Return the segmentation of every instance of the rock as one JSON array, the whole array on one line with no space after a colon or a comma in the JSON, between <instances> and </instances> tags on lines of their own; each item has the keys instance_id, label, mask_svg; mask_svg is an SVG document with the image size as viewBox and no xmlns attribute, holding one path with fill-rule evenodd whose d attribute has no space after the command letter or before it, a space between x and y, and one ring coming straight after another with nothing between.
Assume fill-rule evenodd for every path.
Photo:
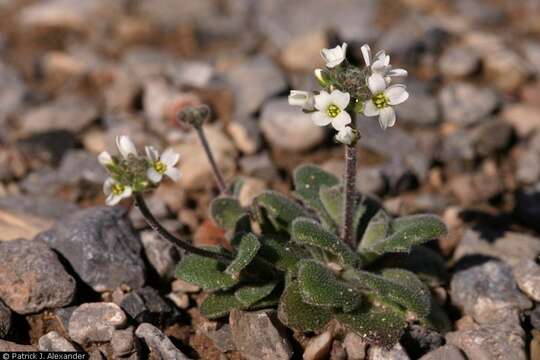
<instances>
[{"instance_id":1,"label":"rock","mask_svg":"<svg viewBox=\"0 0 540 360\"><path fill-rule=\"evenodd\" d=\"M168 279L174 278L175 268L181 258L181 252L179 248L163 238L158 234L152 230L140 232L142 245L143 245L146 256L149 262L161 278Z\"/></svg>"},{"instance_id":2,"label":"rock","mask_svg":"<svg viewBox=\"0 0 540 360\"><path fill-rule=\"evenodd\" d=\"M203 189L214 184L214 179L211 167L204 151L196 134L192 131L183 141L181 144L174 146L174 150L181 154L189 154L189 156L184 156L180 161L179 169L183 173L179 183L182 188L189 190ZM232 142L224 135L223 131L219 125L205 125L204 130L217 163L224 175L226 179L233 173L235 166L235 161L237 152Z\"/></svg>"},{"instance_id":3,"label":"rock","mask_svg":"<svg viewBox=\"0 0 540 360\"><path fill-rule=\"evenodd\" d=\"M496 110L498 103L498 98L496 93L492 90L488 88L480 88L468 83L461 82L448 85L442 88L439 94L439 101L442 107L444 119L460 125L466 126L478 123L485 119Z\"/></svg>"},{"instance_id":4,"label":"rock","mask_svg":"<svg viewBox=\"0 0 540 360\"><path fill-rule=\"evenodd\" d=\"M66 202L56 198L41 196L17 195L10 195L8 196L0 197L0 209L8 210L21 215L30 215L38 217L45 220L58 220L65 216L78 210L80 208L72 203Z\"/></svg>"},{"instance_id":5,"label":"rock","mask_svg":"<svg viewBox=\"0 0 540 360\"><path fill-rule=\"evenodd\" d=\"M78 211L60 221L50 230L39 235L38 239L45 241L49 246L60 253L68 262L81 279L96 291L100 292L114 289L122 284L126 284L133 288L140 288L145 282L145 264L140 256L142 247L127 218L126 210L120 208L96 207Z\"/></svg>"},{"instance_id":6,"label":"rock","mask_svg":"<svg viewBox=\"0 0 540 360\"><path fill-rule=\"evenodd\" d=\"M332 344L332 348L330 352L330 360L347 360L347 354L340 341L336 340L334 340Z\"/></svg>"},{"instance_id":7,"label":"rock","mask_svg":"<svg viewBox=\"0 0 540 360\"><path fill-rule=\"evenodd\" d=\"M311 339L307 345L304 350L303 357L304 360L321 360L327 358L331 348L333 340L332 334L328 331L327 331Z\"/></svg>"},{"instance_id":8,"label":"rock","mask_svg":"<svg viewBox=\"0 0 540 360\"><path fill-rule=\"evenodd\" d=\"M132 318L139 323L148 322L158 325L163 323L166 321L171 321L173 317L173 310L165 300L163 300L157 291L150 287L145 287L128 293L122 300L120 305L125 312Z\"/></svg>"},{"instance_id":9,"label":"rock","mask_svg":"<svg viewBox=\"0 0 540 360\"><path fill-rule=\"evenodd\" d=\"M444 77L451 78L464 78L476 72L480 67L480 59L474 51L465 47L458 46L454 46L445 51L439 60L439 68Z\"/></svg>"},{"instance_id":10,"label":"rock","mask_svg":"<svg viewBox=\"0 0 540 360\"><path fill-rule=\"evenodd\" d=\"M517 104L505 106L501 115L502 119L510 124L516 131L519 137L525 137L540 129L540 122L537 120L540 116L540 107L532 105L523 104Z\"/></svg>"},{"instance_id":11,"label":"rock","mask_svg":"<svg viewBox=\"0 0 540 360\"><path fill-rule=\"evenodd\" d=\"M6 338L10 331L12 322L11 317L11 311L1 300L0 302L0 339Z\"/></svg>"},{"instance_id":12,"label":"rock","mask_svg":"<svg viewBox=\"0 0 540 360\"><path fill-rule=\"evenodd\" d=\"M482 157L486 157L491 155L498 151L503 150L509 145L512 135L512 129L509 125L502 121L494 120L493 120L479 124L471 132L471 142L476 155Z\"/></svg>"},{"instance_id":13,"label":"rock","mask_svg":"<svg viewBox=\"0 0 540 360\"><path fill-rule=\"evenodd\" d=\"M174 305L180 309L186 310L189 308L190 304L190 299L188 295L184 293L178 292L172 292L166 295L166 297L174 303Z\"/></svg>"},{"instance_id":14,"label":"rock","mask_svg":"<svg viewBox=\"0 0 540 360\"><path fill-rule=\"evenodd\" d=\"M201 289L198 285L192 284L185 281L181 279L176 279L172 282L171 287L171 289L175 292L194 293L198 293Z\"/></svg>"},{"instance_id":15,"label":"rock","mask_svg":"<svg viewBox=\"0 0 540 360\"><path fill-rule=\"evenodd\" d=\"M497 320L501 313L515 309L523 310L532 307L532 302L520 292L512 276L511 268L506 264L496 261L490 261L481 265L457 272L452 278L450 286L450 291L452 302L467 314L473 316L478 323L487 323Z\"/></svg>"},{"instance_id":16,"label":"rock","mask_svg":"<svg viewBox=\"0 0 540 360\"><path fill-rule=\"evenodd\" d=\"M209 330L204 332L207 337L211 339L216 348L223 353L235 350L235 345L233 341L232 334L229 324L225 324L216 330Z\"/></svg>"},{"instance_id":17,"label":"rock","mask_svg":"<svg viewBox=\"0 0 540 360\"><path fill-rule=\"evenodd\" d=\"M540 305L536 304L535 308L525 313L529 316L531 325L534 329L539 330L540 328Z\"/></svg>"},{"instance_id":18,"label":"rock","mask_svg":"<svg viewBox=\"0 0 540 360\"><path fill-rule=\"evenodd\" d=\"M309 114L305 114L298 108L290 106L286 99L277 99L269 102L263 107L261 116L260 125L262 131L265 137L272 146L280 149L297 152L307 150L321 143L325 137L325 129L314 124Z\"/></svg>"},{"instance_id":19,"label":"rock","mask_svg":"<svg viewBox=\"0 0 540 360\"><path fill-rule=\"evenodd\" d=\"M247 208L251 206L255 197L259 195L268 189L267 183L259 179L253 178L246 178L248 177L242 179L243 183L242 187L238 195L238 199L241 206Z\"/></svg>"},{"instance_id":20,"label":"rock","mask_svg":"<svg viewBox=\"0 0 540 360\"><path fill-rule=\"evenodd\" d=\"M54 311L54 315L56 319L60 324L65 333L67 333L69 329L69 321L71 317L72 314L78 306L75 305L62 308L57 309Z\"/></svg>"},{"instance_id":21,"label":"rock","mask_svg":"<svg viewBox=\"0 0 540 360\"><path fill-rule=\"evenodd\" d=\"M0 60L0 81L3 85L0 91L0 129L2 129L2 134L0 135L0 139L3 139L5 130L4 127L5 117L21 107L26 93L27 93L27 89L23 81L15 69L12 68Z\"/></svg>"},{"instance_id":22,"label":"rock","mask_svg":"<svg viewBox=\"0 0 540 360\"><path fill-rule=\"evenodd\" d=\"M51 220L35 216L22 214L6 210L0 209L0 241L7 241L22 238L32 238L34 237L43 231L47 230L54 224Z\"/></svg>"},{"instance_id":23,"label":"rock","mask_svg":"<svg viewBox=\"0 0 540 360\"><path fill-rule=\"evenodd\" d=\"M69 335L72 340L82 345L86 345L95 342L106 342L111 341L114 331L124 327L127 321L127 317L119 306L113 303L86 303L81 305L73 312L69 321Z\"/></svg>"},{"instance_id":24,"label":"rock","mask_svg":"<svg viewBox=\"0 0 540 360\"><path fill-rule=\"evenodd\" d=\"M501 23L505 19L505 15L502 9L499 8L488 2L469 0L460 0L455 3L457 12L468 20L476 24L483 25L496 25Z\"/></svg>"},{"instance_id":25,"label":"rock","mask_svg":"<svg viewBox=\"0 0 540 360\"><path fill-rule=\"evenodd\" d=\"M269 360L290 359L293 353L292 348L284 333L284 329L277 319L275 312L269 311L246 312L234 310L230 313L229 322L234 342L237 349L246 360ZM257 337L250 336L258 333Z\"/></svg>"},{"instance_id":26,"label":"rock","mask_svg":"<svg viewBox=\"0 0 540 360\"><path fill-rule=\"evenodd\" d=\"M51 331L44 335L39 338L38 347L39 351L44 351L51 352L49 351L60 352L73 352L78 350L67 340L63 337L56 331Z\"/></svg>"},{"instance_id":27,"label":"rock","mask_svg":"<svg viewBox=\"0 0 540 360\"><path fill-rule=\"evenodd\" d=\"M227 128L228 132L231 136L237 148L243 153L248 155L252 155L257 152L261 145L262 141L259 129L255 120L251 118L243 121L233 121L228 124Z\"/></svg>"},{"instance_id":28,"label":"rock","mask_svg":"<svg viewBox=\"0 0 540 360\"><path fill-rule=\"evenodd\" d=\"M522 183L529 185L536 183L540 180L540 163L537 161L540 156L540 132L537 132L524 146L523 152L519 153L517 163L516 178Z\"/></svg>"},{"instance_id":29,"label":"rock","mask_svg":"<svg viewBox=\"0 0 540 360\"><path fill-rule=\"evenodd\" d=\"M458 348L452 345L444 345L435 350L428 353L420 358L420 360L467 360Z\"/></svg>"},{"instance_id":30,"label":"rock","mask_svg":"<svg viewBox=\"0 0 540 360\"><path fill-rule=\"evenodd\" d=\"M512 267L514 277L520 289L533 300L539 302L540 300L540 267L535 261L529 260L523 260L515 262L517 263Z\"/></svg>"},{"instance_id":31,"label":"rock","mask_svg":"<svg viewBox=\"0 0 540 360\"><path fill-rule=\"evenodd\" d=\"M524 331L518 324L509 324L499 319L495 324L487 325L449 333L446 335L447 343L455 346L461 349L469 359L488 360L494 359L517 360L526 360L525 352Z\"/></svg>"},{"instance_id":32,"label":"rock","mask_svg":"<svg viewBox=\"0 0 540 360\"><path fill-rule=\"evenodd\" d=\"M324 67L324 62L320 55L320 50L328 47L327 36L325 32L318 30L300 35L292 39L282 51L280 55L280 60L286 68L292 71L312 72L314 69Z\"/></svg>"},{"instance_id":33,"label":"rock","mask_svg":"<svg viewBox=\"0 0 540 360\"><path fill-rule=\"evenodd\" d=\"M395 107L397 115L398 122L402 122L416 126L432 126L437 124L441 120L439 108L437 101L433 96L425 93L418 93L411 97L405 102Z\"/></svg>"},{"instance_id":34,"label":"rock","mask_svg":"<svg viewBox=\"0 0 540 360\"><path fill-rule=\"evenodd\" d=\"M169 338L158 329L152 325L147 323L143 323L138 326L136 330L135 335L143 340L150 350L150 359L153 355L156 358L167 360L189 360L189 358L183 354L180 350L176 348Z\"/></svg>"},{"instance_id":35,"label":"rock","mask_svg":"<svg viewBox=\"0 0 540 360\"><path fill-rule=\"evenodd\" d=\"M24 114L18 123L20 127L19 132L21 136L58 130L66 130L75 133L77 133L89 126L98 117L98 107L86 98L84 98L71 95L62 97L50 103L31 109Z\"/></svg>"},{"instance_id":36,"label":"rock","mask_svg":"<svg viewBox=\"0 0 540 360\"><path fill-rule=\"evenodd\" d=\"M269 152L264 151L259 154L255 155L242 157L240 160L240 166L242 170L246 175L265 180L274 180L278 177L278 173L268 153Z\"/></svg>"},{"instance_id":37,"label":"rock","mask_svg":"<svg viewBox=\"0 0 540 360\"><path fill-rule=\"evenodd\" d=\"M17 344L9 341L1 340L0 338L0 352L35 352L36 348L34 346Z\"/></svg>"},{"instance_id":38,"label":"rock","mask_svg":"<svg viewBox=\"0 0 540 360\"><path fill-rule=\"evenodd\" d=\"M402 338L401 341L404 345L411 353L418 354L424 354L434 350L438 348L444 344L444 337L440 333L436 331L417 324L409 324L409 327Z\"/></svg>"},{"instance_id":39,"label":"rock","mask_svg":"<svg viewBox=\"0 0 540 360\"><path fill-rule=\"evenodd\" d=\"M134 334L134 330L131 326L130 328L122 330L115 330L112 335L111 344L114 356L117 358L120 357L126 357L132 354L136 351L136 339Z\"/></svg>"},{"instance_id":40,"label":"rock","mask_svg":"<svg viewBox=\"0 0 540 360\"><path fill-rule=\"evenodd\" d=\"M26 314L38 312L42 310L60 307L67 305L74 299L76 288L76 282L71 276L67 274L55 253L43 242L38 240L26 240L20 239L0 243L0 299L4 301L7 306L19 314Z\"/></svg>"},{"instance_id":41,"label":"rock","mask_svg":"<svg viewBox=\"0 0 540 360\"><path fill-rule=\"evenodd\" d=\"M471 133L468 129L457 129L443 138L442 141L442 147L440 155L440 160L448 164L462 163L464 161L470 161L474 160L476 155L473 143L473 139Z\"/></svg>"},{"instance_id":42,"label":"rock","mask_svg":"<svg viewBox=\"0 0 540 360\"><path fill-rule=\"evenodd\" d=\"M349 360L364 360L366 355L366 348L367 344L364 342L362 337L354 333L350 332L345 336L343 343Z\"/></svg>"},{"instance_id":43,"label":"rock","mask_svg":"<svg viewBox=\"0 0 540 360\"><path fill-rule=\"evenodd\" d=\"M145 196L145 200L148 207L157 219L162 221L164 226L170 231L177 231L180 226L177 221L170 221L166 219L169 215L169 210L166 202L168 193L164 193L160 192L167 189L160 187L156 191ZM129 218L136 229L144 228L148 226L146 219L144 217L138 208L134 207L129 211ZM141 231L141 241L144 234L152 233L149 231ZM148 259L154 267L155 265L152 259ZM143 241L143 246L145 246L145 251L149 251L146 247ZM180 199L175 198L175 202ZM147 257L152 255L147 253ZM154 244L150 240L150 244Z\"/></svg>"},{"instance_id":44,"label":"rock","mask_svg":"<svg viewBox=\"0 0 540 360\"><path fill-rule=\"evenodd\" d=\"M228 70L226 74L227 79L236 96L235 107L236 114L241 115L248 115L257 111L266 99L285 90L286 84L284 76L280 70L273 62L270 58L264 55L259 55L239 64Z\"/></svg>"},{"instance_id":45,"label":"rock","mask_svg":"<svg viewBox=\"0 0 540 360\"><path fill-rule=\"evenodd\" d=\"M484 171L472 174L468 174L466 173L455 177L450 180L448 185L453 194L457 197L461 204L468 205L481 202L486 201L498 195L504 190L504 186L498 174L498 170L490 165Z\"/></svg>"},{"instance_id":46,"label":"rock","mask_svg":"<svg viewBox=\"0 0 540 360\"><path fill-rule=\"evenodd\" d=\"M531 65L535 73L540 74L540 43L538 42L528 41L523 45L524 54Z\"/></svg>"},{"instance_id":47,"label":"rock","mask_svg":"<svg viewBox=\"0 0 540 360\"><path fill-rule=\"evenodd\" d=\"M540 182L534 185L523 189L519 189L516 194L515 203L515 214L520 221L531 228L538 230L540 229L540 225L537 220L540 218Z\"/></svg>"},{"instance_id":48,"label":"rock","mask_svg":"<svg viewBox=\"0 0 540 360\"><path fill-rule=\"evenodd\" d=\"M409 357L401 345L397 342L391 349L387 349L380 347L373 346L369 348L368 353L368 360L409 360Z\"/></svg>"}]
</instances>

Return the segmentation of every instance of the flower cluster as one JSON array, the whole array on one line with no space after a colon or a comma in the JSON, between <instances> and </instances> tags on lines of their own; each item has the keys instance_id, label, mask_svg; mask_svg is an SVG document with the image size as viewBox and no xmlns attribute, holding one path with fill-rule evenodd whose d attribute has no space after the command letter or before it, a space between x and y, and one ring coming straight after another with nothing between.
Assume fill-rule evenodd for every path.
<instances>
[{"instance_id":1,"label":"flower cluster","mask_svg":"<svg viewBox=\"0 0 540 360\"><path fill-rule=\"evenodd\" d=\"M99 162L108 170L110 176L105 182L103 188L104 192L107 196L106 203L111 206L118 204L122 199L130 197L134 193L145 191L156 186L163 178L165 174L174 181L178 181L180 177L180 171L175 167L179 160L180 156L171 149L167 149L160 155L158 151L152 146L146 146L145 149L146 156L139 156L136 147L129 137L125 136L117 136L116 142L120 155L119 157L110 155L106 150L100 153L98 157Z\"/></svg>"},{"instance_id":2,"label":"flower cluster","mask_svg":"<svg viewBox=\"0 0 540 360\"><path fill-rule=\"evenodd\" d=\"M289 96L289 105L300 106L306 112L310 113L314 123L319 126L331 125L337 131L336 140L345 144L350 145L357 141L358 135L350 114L359 113L369 117L377 116L382 129L395 125L396 117L393 107L407 100L409 95L404 85L398 84L392 84L392 77L406 76L408 71L390 66L390 57L383 49L372 56L369 45L362 45L361 50L366 68L360 69L350 64L346 59L347 43L341 45L331 49L321 49L321 55L326 63L326 69L315 69L315 75L323 89L317 92L312 92L292 90Z\"/></svg>"}]
</instances>

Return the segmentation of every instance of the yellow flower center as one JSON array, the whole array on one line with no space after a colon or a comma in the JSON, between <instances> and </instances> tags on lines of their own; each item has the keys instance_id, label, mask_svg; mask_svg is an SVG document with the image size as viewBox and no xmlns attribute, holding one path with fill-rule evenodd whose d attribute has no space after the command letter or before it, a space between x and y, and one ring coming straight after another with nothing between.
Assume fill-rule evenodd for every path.
<instances>
[{"instance_id":1,"label":"yellow flower center","mask_svg":"<svg viewBox=\"0 0 540 360\"><path fill-rule=\"evenodd\" d=\"M160 161L156 161L154 164L154 169L160 174L164 174L167 169L167 167L164 163Z\"/></svg>"},{"instance_id":2,"label":"yellow flower center","mask_svg":"<svg viewBox=\"0 0 540 360\"><path fill-rule=\"evenodd\" d=\"M340 114L341 110L338 106L334 104L330 104L327 108L326 111L327 115L332 118L334 118L338 116Z\"/></svg>"},{"instance_id":3,"label":"yellow flower center","mask_svg":"<svg viewBox=\"0 0 540 360\"><path fill-rule=\"evenodd\" d=\"M389 106L389 99L385 96L386 95L382 92L373 96L372 101L376 107L376 108L381 109L386 107Z\"/></svg>"},{"instance_id":4,"label":"yellow flower center","mask_svg":"<svg viewBox=\"0 0 540 360\"><path fill-rule=\"evenodd\" d=\"M119 183L116 183L112 185L111 191L113 195L117 196L121 195L124 191L125 190L125 186L123 184Z\"/></svg>"}]
</instances>

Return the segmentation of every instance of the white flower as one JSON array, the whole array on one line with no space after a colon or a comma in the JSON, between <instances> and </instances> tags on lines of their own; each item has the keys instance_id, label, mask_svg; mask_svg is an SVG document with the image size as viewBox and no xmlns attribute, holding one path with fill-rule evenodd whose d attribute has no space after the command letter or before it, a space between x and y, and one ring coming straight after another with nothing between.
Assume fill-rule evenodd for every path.
<instances>
[{"instance_id":1,"label":"white flower","mask_svg":"<svg viewBox=\"0 0 540 360\"><path fill-rule=\"evenodd\" d=\"M339 142L343 144L350 145L352 144L356 137L355 131L350 127L346 126L336 134L335 139Z\"/></svg>"},{"instance_id":2,"label":"white flower","mask_svg":"<svg viewBox=\"0 0 540 360\"><path fill-rule=\"evenodd\" d=\"M147 171L147 177L154 183L159 183L162 179L164 174L176 182L180 179L180 171L174 166L179 162L180 155L169 148L170 149L165 150L161 156L155 148L151 146L147 146L145 149L147 157L150 162L150 166Z\"/></svg>"},{"instance_id":3,"label":"white flower","mask_svg":"<svg viewBox=\"0 0 540 360\"><path fill-rule=\"evenodd\" d=\"M315 107L318 111L312 113L312 119L315 124L319 126L325 126L331 123L334 128L339 131L351 122L351 117L345 110L349 103L350 99L350 94L338 90L334 90L330 93L322 90L319 94L314 96L315 102Z\"/></svg>"},{"instance_id":4,"label":"white flower","mask_svg":"<svg viewBox=\"0 0 540 360\"><path fill-rule=\"evenodd\" d=\"M392 85L388 88L385 80L381 74L375 73L368 78L368 86L372 94L372 98L364 103L364 114L370 117L379 115L379 122L382 128L385 129L394 125L396 120L395 110L391 107L402 103L408 99L409 95L404 85L398 84Z\"/></svg>"},{"instance_id":5,"label":"white flower","mask_svg":"<svg viewBox=\"0 0 540 360\"><path fill-rule=\"evenodd\" d=\"M321 50L321 55L326 62L326 66L329 68L333 68L343 62L346 56L347 43L343 43L341 46L337 46L331 49L326 49L326 48Z\"/></svg>"},{"instance_id":6,"label":"white flower","mask_svg":"<svg viewBox=\"0 0 540 360\"><path fill-rule=\"evenodd\" d=\"M131 187L124 185L118 182L112 178L108 178L105 182L103 186L103 192L107 195L106 200L106 205L113 206L119 203L122 199L127 198L131 196L133 191Z\"/></svg>"},{"instance_id":7,"label":"white flower","mask_svg":"<svg viewBox=\"0 0 540 360\"><path fill-rule=\"evenodd\" d=\"M291 90L288 97L288 101L289 105L295 106L299 106L306 110L310 111L315 109L314 106L314 98L313 93L304 91L295 90Z\"/></svg>"},{"instance_id":8,"label":"white flower","mask_svg":"<svg viewBox=\"0 0 540 360\"><path fill-rule=\"evenodd\" d=\"M98 160L101 165L105 167L106 167L115 163L111 156L107 151L102 151L98 156Z\"/></svg>"},{"instance_id":9,"label":"white flower","mask_svg":"<svg viewBox=\"0 0 540 360\"><path fill-rule=\"evenodd\" d=\"M368 65L373 73L377 73L382 75L387 83L388 85L391 81L391 77L398 76L407 76L407 71L401 68L393 69L390 63L390 56L386 54L384 50L378 51L373 59L371 55L371 50L368 44L364 44L361 48L361 51L367 67Z\"/></svg>"},{"instance_id":10,"label":"white flower","mask_svg":"<svg viewBox=\"0 0 540 360\"><path fill-rule=\"evenodd\" d=\"M130 155L138 156L136 148L134 144L128 136L117 136L116 139L116 143L119 151L124 159L128 159Z\"/></svg>"}]
</instances>

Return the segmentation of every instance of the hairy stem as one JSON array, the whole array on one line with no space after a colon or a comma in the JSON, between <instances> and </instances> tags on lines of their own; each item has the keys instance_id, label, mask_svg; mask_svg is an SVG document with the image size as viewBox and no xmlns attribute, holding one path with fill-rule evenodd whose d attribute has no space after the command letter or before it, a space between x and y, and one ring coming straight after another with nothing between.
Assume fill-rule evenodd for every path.
<instances>
[{"instance_id":1,"label":"hairy stem","mask_svg":"<svg viewBox=\"0 0 540 360\"><path fill-rule=\"evenodd\" d=\"M216 162L210 147L202 126L196 126L195 128L208 159L210 164L216 181L221 193L226 195L230 195L229 191L224 180L223 175Z\"/></svg>"},{"instance_id":2,"label":"hairy stem","mask_svg":"<svg viewBox=\"0 0 540 360\"><path fill-rule=\"evenodd\" d=\"M149 226L163 238L188 252L198 255L214 259L223 262L227 264L230 263L231 258L225 255L195 247L192 245L178 238L165 229L153 215L147 206L143 196L137 193L134 197L137 206L141 212Z\"/></svg>"},{"instance_id":3,"label":"hairy stem","mask_svg":"<svg viewBox=\"0 0 540 360\"><path fill-rule=\"evenodd\" d=\"M357 160L357 153L356 142L354 142L350 145L345 145L345 173L344 180L345 186L344 191L343 218L341 232L341 236L343 241L354 249L355 245L355 239L353 239L353 215L356 199L356 182ZM352 115L353 119L355 119L354 114ZM354 120L351 125L354 126Z\"/></svg>"}]
</instances>

